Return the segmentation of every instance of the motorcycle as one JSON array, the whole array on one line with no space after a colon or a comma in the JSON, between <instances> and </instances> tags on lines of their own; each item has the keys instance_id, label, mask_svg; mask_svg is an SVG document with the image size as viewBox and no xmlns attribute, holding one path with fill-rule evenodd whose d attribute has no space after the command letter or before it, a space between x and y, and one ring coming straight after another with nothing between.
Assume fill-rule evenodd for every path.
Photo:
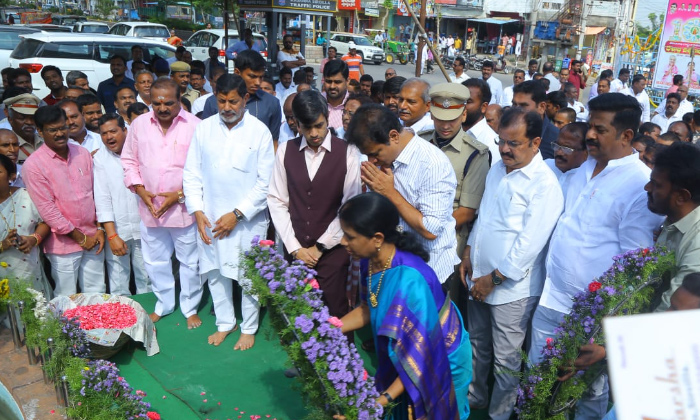
<instances>
[{"instance_id":1,"label":"motorcycle","mask_svg":"<svg viewBox=\"0 0 700 420\"><path fill-rule=\"evenodd\" d=\"M495 72L499 72L501 71L505 74L509 74L511 70L510 66L508 65L507 61L504 56L497 55L496 57L495 55L494 66L494 70Z\"/></svg>"}]
</instances>

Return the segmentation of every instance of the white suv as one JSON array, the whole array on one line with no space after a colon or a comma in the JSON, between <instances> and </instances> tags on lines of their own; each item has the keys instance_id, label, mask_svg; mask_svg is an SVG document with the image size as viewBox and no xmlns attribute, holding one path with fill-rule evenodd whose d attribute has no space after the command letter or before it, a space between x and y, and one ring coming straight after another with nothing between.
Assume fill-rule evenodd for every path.
<instances>
[{"instance_id":1,"label":"white suv","mask_svg":"<svg viewBox=\"0 0 700 420\"><path fill-rule=\"evenodd\" d=\"M384 61L385 57L383 50L373 45L367 37L358 34L344 33L334 33L330 39L330 46L336 47L339 57L349 52L349 42L354 42L357 52L363 59L363 61L372 61L378 65Z\"/></svg>"},{"instance_id":2,"label":"white suv","mask_svg":"<svg viewBox=\"0 0 700 420\"><path fill-rule=\"evenodd\" d=\"M151 63L156 56L165 59L174 56L175 47L156 41L139 38L98 34L52 33L36 33L22 36L22 40L10 55L9 66L16 68L25 68L31 73L34 90L34 94L42 98L47 95L49 91L40 75L42 68L48 65L54 65L61 69L64 76L70 71L77 70L87 74L90 85L95 90L99 83L111 77L109 58L116 54L123 56L126 60L130 59L132 45L140 45L144 52L143 60Z\"/></svg>"},{"instance_id":3,"label":"white suv","mask_svg":"<svg viewBox=\"0 0 700 420\"><path fill-rule=\"evenodd\" d=\"M195 32L188 40L183 42L183 46L187 48L192 54L194 60L205 60L209 58L208 51L209 47L213 46L219 49L219 58L221 62L225 62L225 51L224 40L225 31L222 29L206 29ZM257 46L263 57L267 58L267 39L262 35L258 33L253 33L254 44ZM239 41L238 32L230 29L228 36L228 45L230 46Z\"/></svg>"},{"instance_id":4,"label":"white suv","mask_svg":"<svg viewBox=\"0 0 700 420\"><path fill-rule=\"evenodd\" d=\"M108 34L125 36L149 39L159 41L166 42L170 36L170 33L166 25L146 22L121 22L113 25L108 32Z\"/></svg>"}]
</instances>

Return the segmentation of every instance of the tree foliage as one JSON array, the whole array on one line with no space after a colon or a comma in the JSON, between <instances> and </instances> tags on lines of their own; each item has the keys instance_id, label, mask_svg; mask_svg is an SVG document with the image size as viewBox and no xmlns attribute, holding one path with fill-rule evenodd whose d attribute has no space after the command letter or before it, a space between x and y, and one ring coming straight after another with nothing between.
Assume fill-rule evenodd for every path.
<instances>
[{"instance_id":1,"label":"tree foliage","mask_svg":"<svg viewBox=\"0 0 700 420\"><path fill-rule=\"evenodd\" d=\"M95 11L104 18L111 14L115 7L115 3L111 0L97 0L95 7Z\"/></svg>"}]
</instances>

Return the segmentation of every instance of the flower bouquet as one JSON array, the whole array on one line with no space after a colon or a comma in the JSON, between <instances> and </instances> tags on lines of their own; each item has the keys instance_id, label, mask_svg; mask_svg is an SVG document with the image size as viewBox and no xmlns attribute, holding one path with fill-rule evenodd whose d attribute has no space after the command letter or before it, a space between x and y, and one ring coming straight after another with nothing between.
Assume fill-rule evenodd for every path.
<instances>
[{"instance_id":1,"label":"flower bouquet","mask_svg":"<svg viewBox=\"0 0 700 420\"><path fill-rule=\"evenodd\" d=\"M363 361L354 345L341 332L341 320L329 316L328 308L324 306L315 273L298 261L290 265L273 248L274 243L255 237L251 251L246 252L246 276L252 280L252 293L258 295L261 304L267 305L270 311L272 323L282 340L285 349L295 366L301 371L302 393L315 410L316 418L327 419L338 413L351 420L362 419L379 419L382 415L382 407L376 403L378 397L373 378L369 377L363 366Z\"/></svg>"},{"instance_id":2,"label":"flower bouquet","mask_svg":"<svg viewBox=\"0 0 700 420\"><path fill-rule=\"evenodd\" d=\"M129 298L122 296L92 293L94 294L76 294L69 297L61 296L54 299L49 304L54 313L65 318L74 320L86 334L90 348L90 357L97 359L106 359L115 355L131 339L143 343L149 357L159 352L154 324L140 304Z\"/></svg>"},{"instance_id":3,"label":"flower bouquet","mask_svg":"<svg viewBox=\"0 0 700 420\"><path fill-rule=\"evenodd\" d=\"M565 419L586 390L603 372L605 366L595 366L585 371L578 371L565 382L558 379L573 370L574 362L579 355L579 349L586 344L605 344L602 332L602 319L607 316L630 315L650 311L658 305L661 294L668 288L669 274L674 270L674 255L663 249L646 248L630 251L613 258L614 263L611 268L588 285L588 290L581 292L574 297L572 310L555 331L556 338L549 338L542 350L543 360L532 367L522 380L518 392L516 410L521 420Z\"/></svg>"}]
</instances>

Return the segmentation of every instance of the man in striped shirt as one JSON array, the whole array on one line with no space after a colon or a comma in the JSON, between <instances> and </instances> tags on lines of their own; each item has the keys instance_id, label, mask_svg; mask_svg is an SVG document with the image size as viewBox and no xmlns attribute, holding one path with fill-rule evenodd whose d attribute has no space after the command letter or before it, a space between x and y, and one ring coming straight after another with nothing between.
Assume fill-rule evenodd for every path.
<instances>
[{"instance_id":1,"label":"man in striped shirt","mask_svg":"<svg viewBox=\"0 0 700 420\"><path fill-rule=\"evenodd\" d=\"M341 59L348 65L349 71L349 78L359 81L361 76L364 75L364 71L362 61L362 56L358 54L355 45L351 40L348 44L349 46L349 53L344 55Z\"/></svg>"}]
</instances>

